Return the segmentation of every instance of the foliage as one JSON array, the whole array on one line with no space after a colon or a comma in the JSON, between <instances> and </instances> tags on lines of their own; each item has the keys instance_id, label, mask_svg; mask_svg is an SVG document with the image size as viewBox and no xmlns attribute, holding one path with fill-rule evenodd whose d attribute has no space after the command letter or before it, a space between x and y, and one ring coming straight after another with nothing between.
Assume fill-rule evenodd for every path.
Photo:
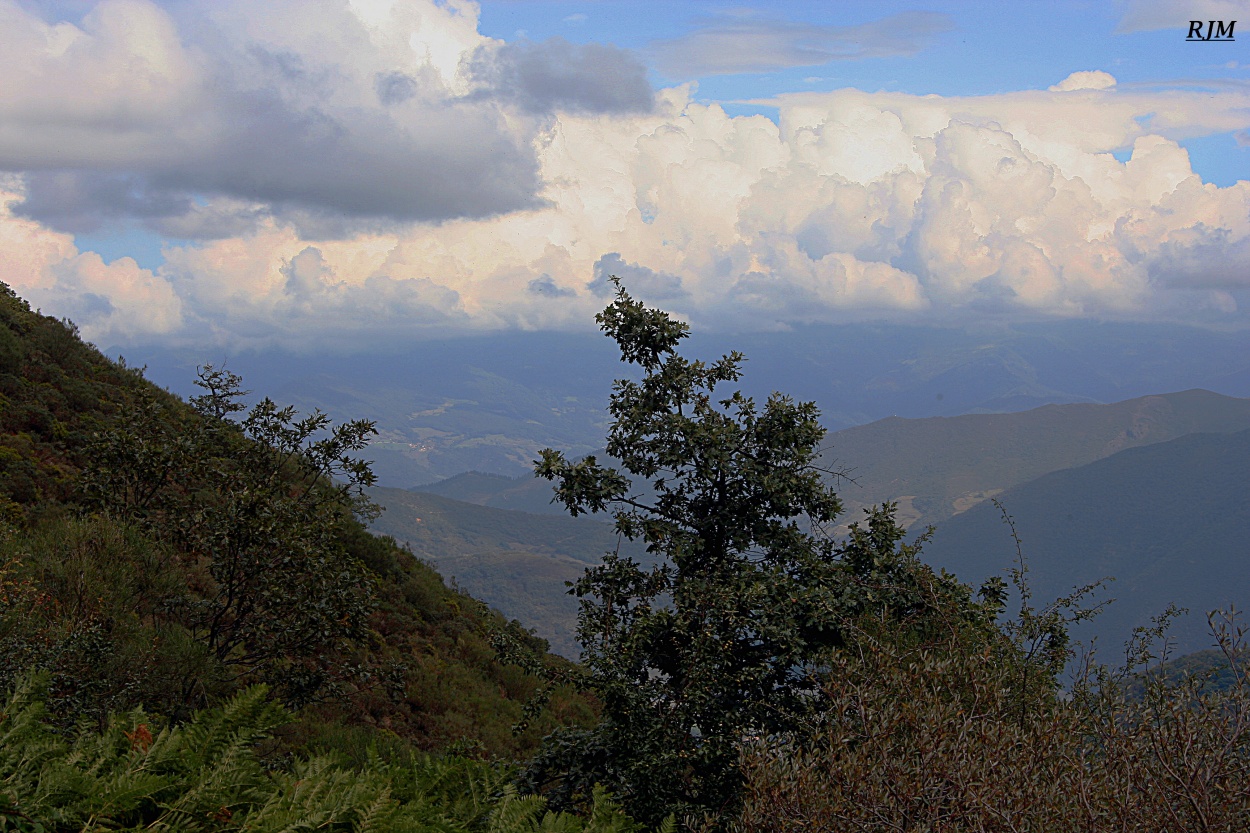
<instances>
[{"instance_id":1,"label":"foliage","mask_svg":"<svg viewBox=\"0 0 1250 833\"><path fill-rule=\"evenodd\" d=\"M631 833L638 829L602 790L596 792L592 812L584 819L549 811L542 798L522 798L507 785L508 769L463 758L412 756L400 764L373 757L364 766L350 767L329 756L296 759L284 765L262 756L265 741L289 716L271 703L263 686L244 690L220 707L199 712L185 725L167 725L139 710L111 716L104 730L82 727L69 739L48 725L45 707L47 678L25 677L0 709L0 831L60 832L101 830L252 831L336 830L429 833Z\"/></svg>"},{"instance_id":2,"label":"foliage","mask_svg":"<svg viewBox=\"0 0 1250 833\"><path fill-rule=\"evenodd\" d=\"M110 360L78 339L72 324L41 315L0 284L0 688L10 685L30 666L49 673L49 717L64 730L84 719L101 726L110 712L143 707L150 713L185 721L196 708L221 702L252 680L269 679L272 692L291 705L309 701L276 739L285 749L314 749L360 760L373 743L394 756L457 745L483 756L521 757L557 726L593 722L594 704L566 687L552 691L552 707L519 736L510 731L540 680L494 659L488 640L503 618L445 584L439 574L388 539L367 534L342 488L350 479L330 481L352 451L348 434L338 449L318 442L333 438L333 428L299 439L313 426L287 409L269 405L248 422L227 374L208 375L200 412L143 379L142 372ZM279 587L272 576L229 597L233 557L241 575L265 562L291 580ZM284 596L298 606L273 609Z\"/></svg>"},{"instance_id":3,"label":"foliage","mask_svg":"<svg viewBox=\"0 0 1250 833\"><path fill-rule=\"evenodd\" d=\"M330 428L328 418L317 412L300 419L291 408L280 409L266 397L237 424L231 417L243 410L240 378L209 366L200 370L198 384L207 392L191 401L198 417L178 420L154 397L143 397L140 406L96 439L83 489L105 512L136 519L203 569L202 590L179 599L175 617L232 676L250 675L278 685L285 700L295 705L316 698L331 679L332 670L320 661L363 635L371 605L372 581L363 566L345 553L340 534L351 510L368 511L357 490L374 482L367 463L353 458L374 431L372 423L359 420ZM185 684L184 699L202 702L199 679Z\"/></svg>"},{"instance_id":4,"label":"foliage","mask_svg":"<svg viewBox=\"0 0 1250 833\"><path fill-rule=\"evenodd\" d=\"M1152 668L1146 697L1126 697L1123 674L1090 668L1077 679L1072 698L1044 697L1036 688L1022 700L1015 665L1021 646L1005 639L997 647L966 639L957 627L917 645L899 640L897 632L866 621L847 649L834 654L825 693L828 717L815 732L761 741L743 754L747 797L733 831L843 830L1044 831L1060 830L1211 831L1245 830L1250 822L1250 690L1239 629L1217 628L1215 633L1236 682L1231 687L1213 688L1196 676L1172 684Z\"/></svg>"},{"instance_id":5,"label":"foliage","mask_svg":"<svg viewBox=\"0 0 1250 833\"><path fill-rule=\"evenodd\" d=\"M618 282L617 299L596 318L627 361L643 371L642 381L617 380L609 409L612 419L606 449L620 468L601 464L593 456L574 462L547 448L535 471L555 483L556 496L573 515L611 510L619 534L642 542L662 563L648 570L618 551L590 569L573 590L582 600L578 631L590 686L604 703L604 722L594 730L554 737L528 773L530 789L545 789L560 802L574 802L596 782L608 783L635 816L652 823L673 811L692 818L732 812L742 781L735 765L743 740L791 731L807 719L829 650L842 644L844 621L869 611L920 624L937 597L949 597L970 620L986 622L985 609L952 579L934 578L919 564L892 515L892 507L879 508L840 546L822 532L842 508L814 462L824 435L815 406L774 393L762 407L739 392L718 399L717 386L739 380L742 356L734 352L711 364L684 359L675 350L688 333L686 325L631 298Z\"/></svg>"}]
</instances>

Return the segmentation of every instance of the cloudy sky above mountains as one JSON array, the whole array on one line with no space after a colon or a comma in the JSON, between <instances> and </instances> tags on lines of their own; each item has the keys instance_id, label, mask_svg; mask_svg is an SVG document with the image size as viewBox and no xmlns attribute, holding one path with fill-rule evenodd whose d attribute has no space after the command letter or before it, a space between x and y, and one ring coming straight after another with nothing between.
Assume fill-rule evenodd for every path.
<instances>
[{"instance_id":1,"label":"cloudy sky above mountains","mask_svg":"<svg viewBox=\"0 0 1250 833\"><path fill-rule=\"evenodd\" d=\"M978 318L1088 317L1250 327L1250 5L1239 0L1030 3L701 3L379 0L0 0L0 278L45 312L71 318L102 348L147 343L226 346L371 346L463 332L588 327L618 274L635 293L708 329L774 328L797 322L871 319L957 323ZM1235 42L1185 42L1190 19L1233 21L1241 15Z\"/></svg>"}]
</instances>

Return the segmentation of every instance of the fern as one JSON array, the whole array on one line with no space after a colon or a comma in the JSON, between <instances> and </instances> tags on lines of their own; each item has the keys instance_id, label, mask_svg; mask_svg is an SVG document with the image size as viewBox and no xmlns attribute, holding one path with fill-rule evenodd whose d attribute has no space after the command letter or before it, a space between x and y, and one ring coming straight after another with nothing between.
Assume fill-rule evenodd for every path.
<instances>
[{"instance_id":1,"label":"fern","mask_svg":"<svg viewBox=\"0 0 1250 833\"><path fill-rule=\"evenodd\" d=\"M113 717L103 731L83 724L69 740L50 727L46 706L47 678L33 675L23 678L0 709L0 833L58 833L62 831L137 830L212 833L228 829L253 833L302 833L306 831L350 831L354 833L635 833L637 827L600 787L587 818L551 811L543 797L520 795L510 783L513 768L456 757L415 756L405 765L390 764L371 754L364 768L349 768L326 756L294 761L285 771L267 773L256 759L254 745L285 719L285 714L267 702L264 688L248 689L217 709L199 712L187 726L152 729L155 721L140 710Z\"/></svg>"}]
</instances>

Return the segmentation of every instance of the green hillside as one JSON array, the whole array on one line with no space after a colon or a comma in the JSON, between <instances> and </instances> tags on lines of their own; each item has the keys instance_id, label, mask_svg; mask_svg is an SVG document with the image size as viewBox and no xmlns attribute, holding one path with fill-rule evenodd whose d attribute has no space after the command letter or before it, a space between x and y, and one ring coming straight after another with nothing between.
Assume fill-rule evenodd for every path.
<instances>
[{"instance_id":1,"label":"green hillside","mask_svg":"<svg viewBox=\"0 0 1250 833\"><path fill-rule=\"evenodd\" d=\"M1250 601L1250 459L1250 430L1231 434L1198 434L1122 452L1085 466L1049 474L998 495L1016 522L1037 600L1063 596L1073 588L1108 576L1115 579L1104 594L1117 599L1098 618L1076 630L1077 637L1099 636L1104 650L1116 652L1135 626L1147 624L1171 602L1190 609L1191 614L1177 623L1172 631L1177 651L1186 652L1210 647L1204 614L1233 604L1243 610ZM925 557L971 582L1000 572L1014 560L1014 545L996 507L985 503L939 525Z\"/></svg>"},{"instance_id":2,"label":"green hillside","mask_svg":"<svg viewBox=\"0 0 1250 833\"><path fill-rule=\"evenodd\" d=\"M51 674L51 708L66 723L139 707L175 718L217 703L255 682L268 682L281 700L297 708L299 720L285 730L286 744L314 748L329 746L362 754L371 739L413 748L438 749L454 744L510 758L524 753L559 722L589 722L594 712L586 700L561 690L552 709L520 737L510 731L539 681L494 659L491 633L516 628L467 594L448 588L434 570L387 540L374 537L354 518L345 494L323 475L349 473L350 432L315 430L318 422L264 403L239 424L228 397L214 400L221 417L198 411L79 341L73 326L39 314L5 287L0 292L0 689L33 666ZM297 448L316 439L332 443L307 456ZM309 468L320 453L326 468Z\"/></svg>"}]
</instances>

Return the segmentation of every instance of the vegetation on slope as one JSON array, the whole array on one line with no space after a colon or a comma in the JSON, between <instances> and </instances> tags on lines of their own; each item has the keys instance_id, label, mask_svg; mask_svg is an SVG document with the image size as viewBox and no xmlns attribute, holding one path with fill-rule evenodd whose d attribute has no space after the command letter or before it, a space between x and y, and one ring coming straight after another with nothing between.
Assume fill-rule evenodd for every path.
<instances>
[{"instance_id":1,"label":"vegetation on slope","mask_svg":"<svg viewBox=\"0 0 1250 833\"><path fill-rule=\"evenodd\" d=\"M348 485L366 480L351 455L368 431L365 422L331 428L320 415L302 417L265 399L245 415L238 407L238 381L211 371L202 379L209 388L193 409L79 341L71 325L35 313L5 287L0 297L0 511L0 686L9 686L32 665L50 674L49 708L63 726L138 707L179 720L256 682L268 682L278 698L299 710L300 720L283 730L288 744L337 747L359 753L379 739L396 748L440 749L455 744L487 754L517 756L557 723L592 721L593 709L583 697L557 692L554 710L519 737L510 731L539 682L518 668L498 663L490 646L491 633L507 628L541 655L544 646L470 597L447 588L436 572L388 540L369 535L352 512L361 508ZM329 474L348 475L347 486L331 485Z\"/></svg>"},{"instance_id":2,"label":"vegetation on slope","mask_svg":"<svg viewBox=\"0 0 1250 833\"><path fill-rule=\"evenodd\" d=\"M290 718L270 701L263 686L243 690L216 708L200 711L185 723L172 725L139 709L110 716L103 727L81 725L67 736L48 725L46 679L26 677L0 707L0 829L52 833L95 830L262 831L329 830L386 833L539 833L628 833L637 829L602 791L596 794L591 812L584 819L550 812L541 798L520 796L509 786L510 768L461 757L410 756L401 763L374 757L355 765L336 756L297 757L276 767L269 748L273 732Z\"/></svg>"},{"instance_id":3,"label":"vegetation on slope","mask_svg":"<svg viewBox=\"0 0 1250 833\"><path fill-rule=\"evenodd\" d=\"M1222 679L1135 672L1152 658L1140 642L1122 673L1090 667L1062 697L1057 676L1070 659L1067 625L1085 616L1075 596L1035 610L1020 571L1011 574L1023 603L1016 619L1003 620L1007 586L991 579L978 592L923 565L886 504L840 544L822 535L841 508L814 464L822 433L814 406L776 395L761 407L739 393L719 399L714 388L739 377L736 353L708 366L676 354L686 327L622 293L599 319L644 378L616 383L608 447L619 467L545 451L539 467L572 513L612 510L618 534L642 541L656 564L614 555L578 582L585 670L545 656L543 644L442 584L435 573L359 524L368 507L351 488L368 480L352 458L368 424L333 427L263 402L243 416L235 378L209 370L200 378L208 391L190 409L77 342L69 327L34 314L9 293L0 298L4 335L5 513L0 532L0 681L11 693L0 709L0 829L623 831L637 827L606 797L604 784L643 822L708 830L1050 829L1243 830L1250 824L1250 681L1236 624L1219 633ZM549 735L520 782L538 795L518 796L509 767L417 752L451 743L518 758L546 725L584 723ZM516 666L501 665L485 642L488 629L504 634ZM584 684L604 705L596 723L586 701L559 691L568 682ZM531 727L517 739L503 728L519 716ZM531 694L554 707L538 717ZM298 711L287 724L277 700Z\"/></svg>"}]
</instances>

